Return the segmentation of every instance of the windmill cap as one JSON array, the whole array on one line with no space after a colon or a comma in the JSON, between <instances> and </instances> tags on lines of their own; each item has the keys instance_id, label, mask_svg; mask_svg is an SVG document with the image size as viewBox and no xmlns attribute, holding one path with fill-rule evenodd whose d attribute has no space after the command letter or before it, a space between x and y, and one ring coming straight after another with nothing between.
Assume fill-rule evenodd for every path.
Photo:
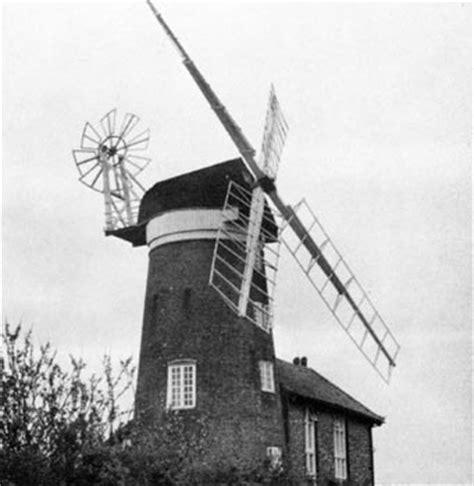
<instances>
[{"instance_id":1,"label":"windmill cap","mask_svg":"<svg viewBox=\"0 0 474 486\"><path fill-rule=\"evenodd\" d=\"M131 242L135 246L146 245L145 227L150 220L161 214L176 210L193 208L222 209L225 203L229 182L233 181L251 192L254 178L242 160L238 158L213 165L175 177L157 183L145 193L141 201L137 225L108 233ZM265 203L266 222L263 223L265 229L276 241L278 230L277 225L268 205ZM248 208L242 207L240 209L248 212Z\"/></svg>"}]
</instances>

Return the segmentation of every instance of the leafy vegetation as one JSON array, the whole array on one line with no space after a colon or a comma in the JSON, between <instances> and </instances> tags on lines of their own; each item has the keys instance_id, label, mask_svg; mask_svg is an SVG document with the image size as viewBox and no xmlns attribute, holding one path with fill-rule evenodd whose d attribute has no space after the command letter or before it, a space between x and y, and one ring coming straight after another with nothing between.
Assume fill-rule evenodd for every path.
<instances>
[{"instance_id":1,"label":"leafy vegetation","mask_svg":"<svg viewBox=\"0 0 474 486\"><path fill-rule=\"evenodd\" d=\"M117 374L113 371L110 357L104 357L102 375L84 377L86 364L70 356L70 369L65 370L58 363L49 343L35 350L31 332L23 333L20 326L12 329L6 324L4 336L5 352L2 373L2 404L0 426L0 485L5 486L80 486L93 485L110 486L161 485L166 486L228 484L290 484L282 478L282 470L271 469L267 463L254 470L239 468L223 460L219 466L207 464L204 458L206 439L208 435L208 417L196 412L192 417L166 411L161 425L154 428L146 427L132 419L132 408L120 409L120 404L127 393L133 393L134 369L130 359L120 362Z\"/></svg>"}]
</instances>

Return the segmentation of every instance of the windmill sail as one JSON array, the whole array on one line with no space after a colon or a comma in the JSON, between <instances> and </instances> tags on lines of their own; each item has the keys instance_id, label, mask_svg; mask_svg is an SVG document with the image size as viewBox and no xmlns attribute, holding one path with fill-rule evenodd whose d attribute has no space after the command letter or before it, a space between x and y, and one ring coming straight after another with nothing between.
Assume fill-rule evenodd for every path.
<instances>
[{"instance_id":1,"label":"windmill sail","mask_svg":"<svg viewBox=\"0 0 474 486\"><path fill-rule=\"evenodd\" d=\"M390 377L390 372L395 365L395 360L400 346L395 341L394 350L389 349L385 342L387 338L385 334L393 336L385 324L381 330L375 328L375 321L379 322L377 317L367 316L364 311L365 300L357 300L352 294L352 289L350 283L342 282L327 259L323 250L326 243L320 248L311 234L311 228L307 229L295 210L291 206L287 206L280 197L273 181L265 172L255 160L255 151L244 135L241 130L212 89L160 14L149 0L147 2L158 21L182 58L183 64L196 83L205 98L231 138L242 157L254 175L257 182L262 188L293 232L311 259L312 265L317 265L326 277L328 281L327 285L331 285L336 291L339 296L338 300L344 299L355 314L357 319L367 331L364 343L369 335L374 341L377 356L384 356L388 365L389 372L382 375L387 382Z\"/></svg>"},{"instance_id":2,"label":"windmill sail","mask_svg":"<svg viewBox=\"0 0 474 486\"><path fill-rule=\"evenodd\" d=\"M288 130L288 125L275 92L274 86L272 85L270 91L263 137L259 164L266 176L274 180L277 174L282 152L286 141Z\"/></svg>"},{"instance_id":3,"label":"windmill sail","mask_svg":"<svg viewBox=\"0 0 474 486\"><path fill-rule=\"evenodd\" d=\"M246 315L255 266L258 256L264 251L261 230L265 201L265 195L262 186L258 185L253 189L250 207L248 229L246 241L246 255L239 301L238 313L241 317ZM270 92L260 158L260 166L267 177L271 179L275 179L288 130L287 124L272 85ZM268 308L269 302L262 301L261 305ZM215 244L219 245L219 239Z\"/></svg>"},{"instance_id":4,"label":"windmill sail","mask_svg":"<svg viewBox=\"0 0 474 486\"><path fill-rule=\"evenodd\" d=\"M285 229L290 225L286 224L282 227L282 239L284 243L336 319L369 362L385 381L389 382L392 370L396 360L400 347L395 337L378 312L367 294L319 221L304 199L295 207L295 212L304 223L307 233L303 240L294 232ZM305 240L312 241L315 245L312 252L307 246L303 244Z\"/></svg>"},{"instance_id":5,"label":"windmill sail","mask_svg":"<svg viewBox=\"0 0 474 486\"><path fill-rule=\"evenodd\" d=\"M218 231L210 275L210 285L215 288L224 300L238 315L247 317L250 321L268 332L271 328L273 317L273 302L279 256L280 241L277 237L278 230L273 216L265 202L265 198L259 199L257 208L254 191L250 191L232 181L229 186L222 214L222 221ZM249 257L249 235L255 235L259 238L251 244L255 243L252 262ZM243 292L246 292L246 298L243 302Z\"/></svg>"},{"instance_id":6,"label":"windmill sail","mask_svg":"<svg viewBox=\"0 0 474 486\"><path fill-rule=\"evenodd\" d=\"M273 312L273 291L275 284L279 247L265 249L264 244L273 239L261 229L264 222L265 194L261 186L257 184L251 192L233 183L229 187L220 230L217 237L210 278L210 284L224 297L227 291L232 288L233 299L224 298L234 309L239 316L245 316L253 322L266 330L271 328ZM272 85L270 92L259 164L262 170L270 180L275 178L288 130L288 126L284 117ZM248 214L240 228L241 232L238 237L231 238L234 251L228 252L230 234L224 229L228 223L225 216L230 213L235 202L244 203L243 214ZM221 268L224 263L235 270L233 286L229 286L230 281Z\"/></svg>"}]
</instances>

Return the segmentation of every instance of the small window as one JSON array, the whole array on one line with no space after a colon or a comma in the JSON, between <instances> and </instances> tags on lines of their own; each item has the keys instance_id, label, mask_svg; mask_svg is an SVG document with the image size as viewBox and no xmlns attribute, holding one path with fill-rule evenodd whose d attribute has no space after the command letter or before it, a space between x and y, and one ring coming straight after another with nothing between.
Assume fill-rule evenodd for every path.
<instances>
[{"instance_id":1,"label":"small window","mask_svg":"<svg viewBox=\"0 0 474 486\"><path fill-rule=\"evenodd\" d=\"M187 409L194 408L196 404L196 365L194 361L180 361L168 365L168 378L167 401L167 408L175 410L180 409Z\"/></svg>"},{"instance_id":2,"label":"small window","mask_svg":"<svg viewBox=\"0 0 474 486\"><path fill-rule=\"evenodd\" d=\"M317 427L317 420L315 416L311 414L310 409L305 409L305 444L306 474L311 478L316 478L317 472L317 439L316 435Z\"/></svg>"},{"instance_id":3,"label":"small window","mask_svg":"<svg viewBox=\"0 0 474 486\"><path fill-rule=\"evenodd\" d=\"M268 310L268 306L267 306L262 303L258 302L254 302L253 305L254 317L256 325L268 332L271 330L271 317Z\"/></svg>"},{"instance_id":4,"label":"small window","mask_svg":"<svg viewBox=\"0 0 474 486\"><path fill-rule=\"evenodd\" d=\"M338 479L347 479L347 464L346 441L346 432L345 421L342 419L336 419L334 422L334 445L335 467L335 477Z\"/></svg>"},{"instance_id":5,"label":"small window","mask_svg":"<svg viewBox=\"0 0 474 486\"><path fill-rule=\"evenodd\" d=\"M261 387L262 391L270 392L275 393L274 376L273 367L273 363L269 361L260 361L259 365L260 367L260 373Z\"/></svg>"}]
</instances>

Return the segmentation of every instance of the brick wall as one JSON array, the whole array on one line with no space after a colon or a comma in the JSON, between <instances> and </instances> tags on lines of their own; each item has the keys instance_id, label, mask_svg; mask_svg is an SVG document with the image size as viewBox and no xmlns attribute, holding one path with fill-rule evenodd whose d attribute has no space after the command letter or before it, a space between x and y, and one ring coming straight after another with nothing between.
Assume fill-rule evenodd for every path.
<instances>
[{"instance_id":1,"label":"brick wall","mask_svg":"<svg viewBox=\"0 0 474 486\"><path fill-rule=\"evenodd\" d=\"M272 336L249 322L236 316L224 303L215 290L208 285L214 241L201 240L166 244L155 249L150 254L136 400L136 413L151 423L160 421L166 406L167 363L177 359L196 359L197 381L197 406L195 411L180 411L184 414L205 413L208 418L210 432L206 447L209 452L208 463L223 458L250 467L264 459L267 446L284 446L279 389L273 394L260 391L259 360L275 360Z\"/></svg>"},{"instance_id":2,"label":"brick wall","mask_svg":"<svg viewBox=\"0 0 474 486\"><path fill-rule=\"evenodd\" d=\"M355 485L369 485L373 484L373 456L371 434L371 428L362 422L353 420L349 420L347 424L347 430L349 454L349 476Z\"/></svg>"},{"instance_id":3,"label":"brick wall","mask_svg":"<svg viewBox=\"0 0 474 486\"><path fill-rule=\"evenodd\" d=\"M371 447L371 428L370 424L355 419L351 417L344 417L341 413L332 411L326 407L322 407L310 402L306 402L299 397L284 396L283 400L287 403L284 407L287 424L288 456L291 475L295 480L295 484L302 485L315 484L305 478L306 467L305 460L305 433L304 428L305 410L307 406L317 418L317 486L329 486L337 484L345 484L353 486L366 486L373 485ZM334 421L338 418L346 418L347 453L348 463L348 480L344 482L336 481L335 476L334 453L334 438L333 431Z\"/></svg>"}]
</instances>

